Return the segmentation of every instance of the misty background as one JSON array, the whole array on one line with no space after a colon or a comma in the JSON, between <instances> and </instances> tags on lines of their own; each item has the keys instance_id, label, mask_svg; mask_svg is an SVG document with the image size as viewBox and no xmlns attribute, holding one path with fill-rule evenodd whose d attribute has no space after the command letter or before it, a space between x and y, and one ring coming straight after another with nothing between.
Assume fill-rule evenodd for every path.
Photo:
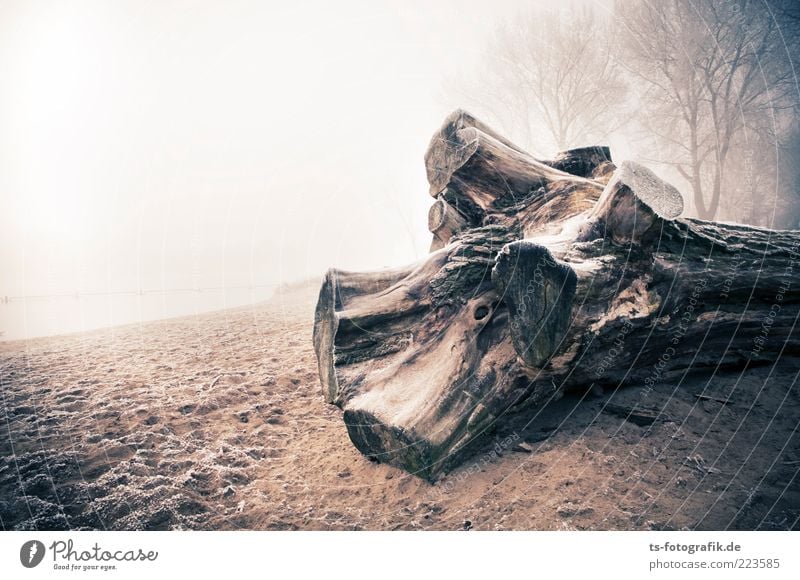
<instances>
[{"instance_id":1,"label":"misty background","mask_svg":"<svg viewBox=\"0 0 800 580\"><path fill-rule=\"evenodd\" d=\"M551 2L496 1L362 2L353 0L334 3L192 2L1 2L0 13L0 324L1 339L16 339L201 312L265 300L282 284L317 277L330 266L367 271L410 262L426 255L431 238L425 226L430 199L422 158L431 135L451 110L464 106L542 158L581 145L610 144L614 160L638 159L675 183L685 195L688 215L783 228L799 225L797 168L800 164L795 63L798 21L793 3L732 1L723 11L710 2L573 1L555 12Z\"/></svg>"}]
</instances>

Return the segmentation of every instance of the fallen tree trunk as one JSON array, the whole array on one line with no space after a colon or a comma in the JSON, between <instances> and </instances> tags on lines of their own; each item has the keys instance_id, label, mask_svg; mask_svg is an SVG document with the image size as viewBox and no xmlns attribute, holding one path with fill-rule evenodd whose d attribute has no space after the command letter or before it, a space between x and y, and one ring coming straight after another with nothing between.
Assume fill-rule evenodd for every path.
<instances>
[{"instance_id":1,"label":"fallen tree trunk","mask_svg":"<svg viewBox=\"0 0 800 580\"><path fill-rule=\"evenodd\" d=\"M466 113L457 110L435 134L425 158L432 195L437 199L428 222L434 235L431 254L418 265L369 275L330 270L324 279L315 316L314 342L325 399L341 407L351 440L364 454L431 480L462 460L472 444L510 410L539 405L570 391L602 386L636 385L651 390L676 373L707 369L741 368L800 353L797 326L800 286L794 269L800 247L800 232L778 231L678 218L684 206L679 192L642 166L626 162L614 169L607 148L588 148L563 153L552 161L538 161Z\"/></svg>"}]
</instances>

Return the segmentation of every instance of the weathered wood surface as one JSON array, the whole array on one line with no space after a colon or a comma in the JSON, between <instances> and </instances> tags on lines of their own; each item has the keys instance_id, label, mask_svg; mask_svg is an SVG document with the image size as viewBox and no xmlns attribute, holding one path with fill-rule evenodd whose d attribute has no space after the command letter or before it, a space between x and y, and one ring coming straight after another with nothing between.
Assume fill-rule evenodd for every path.
<instances>
[{"instance_id":1,"label":"weathered wood surface","mask_svg":"<svg viewBox=\"0 0 800 580\"><path fill-rule=\"evenodd\" d=\"M331 269L324 279L315 316L314 341L325 400L341 407L351 440L364 454L431 480L462 460L474 443L507 412L541 404L571 390L632 385L650 390L680 373L741 368L800 353L796 326L800 288L797 266L800 232L772 230L678 218L684 208L680 193L645 167L627 161L614 168L607 148L593 147L562 153L554 161L538 161L465 112L459 110L448 117L432 139L425 160L434 203L428 225L434 236L430 256L415 265L377 273L354 273Z\"/></svg>"}]
</instances>

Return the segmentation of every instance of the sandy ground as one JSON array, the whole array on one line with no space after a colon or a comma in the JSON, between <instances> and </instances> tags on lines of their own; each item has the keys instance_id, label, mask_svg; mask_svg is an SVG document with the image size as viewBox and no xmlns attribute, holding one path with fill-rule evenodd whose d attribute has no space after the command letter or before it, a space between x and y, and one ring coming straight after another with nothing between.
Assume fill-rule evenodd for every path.
<instances>
[{"instance_id":1,"label":"sandy ground","mask_svg":"<svg viewBox=\"0 0 800 580\"><path fill-rule=\"evenodd\" d=\"M316 288L299 286L269 302L253 307L66 336L0 344L0 523L3 529L313 529L317 530L416 529L799 529L800 512L800 387L796 360L737 374L666 380L645 402L664 413L651 425L639 425L612 412L608 404L629 405L642 400L642 391L633 388L581 398L569 397L544 409L512 415L464 465L433 486L392 467L370 462L351 446L339 410L322 402L311 341L311 324ZM697 399L700 392L731 402Z\"/></svg>"}]
</instances>

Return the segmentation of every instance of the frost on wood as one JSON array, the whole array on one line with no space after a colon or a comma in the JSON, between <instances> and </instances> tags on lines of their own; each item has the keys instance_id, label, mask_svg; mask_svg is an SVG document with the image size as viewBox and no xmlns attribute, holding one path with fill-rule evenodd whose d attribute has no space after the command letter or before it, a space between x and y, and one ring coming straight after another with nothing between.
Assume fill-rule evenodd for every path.
<instances>
[{"instance_id":1,"label":"frost on wood","mask_svg":"<svg viewBox=\"0 0 800 580\"><path fill-rule=\"evenodd\" d=\"M777 356L797 356L799 342L793 334L799 294L793 267L800 242L798 232L776 231L679 218L684 206L680 193L645 167L628 161L615 168L607 147L588 147L561 153L553 160L537 160L464 111L452 113L433 137L424 159L434 204L428 215L432 239L430 256L408 267L372 273L357 273L331 269L324 278L315 314L314 343L325 400L342 408L350 439L363 454L431 480L466 458L475 443L511 410L527 410L568 392L588 389L595 385L652 387L671 373L760 364ZM769 333L761 340L765 319L769 320ZM607 355L614 345L613 365Z\"/></svg>"}]
</instances>

